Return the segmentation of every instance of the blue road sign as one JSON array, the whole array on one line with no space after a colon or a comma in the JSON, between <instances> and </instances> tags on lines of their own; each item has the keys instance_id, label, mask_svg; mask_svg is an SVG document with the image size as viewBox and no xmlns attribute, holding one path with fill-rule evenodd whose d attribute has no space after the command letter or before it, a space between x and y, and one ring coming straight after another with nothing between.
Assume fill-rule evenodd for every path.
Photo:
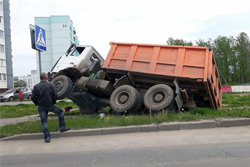
<instances>
[{"instance_id":1,"label":"blue road sign","mask_svg":"<svg viewBox=\"0 0 250 167\"><path fill-rule=\"evenodd\" d=\"M35 34L36 48L42 51L46 51L46 42L45 29L42 28L36 25L35 26Z\"/></svg>"}]
</instances>

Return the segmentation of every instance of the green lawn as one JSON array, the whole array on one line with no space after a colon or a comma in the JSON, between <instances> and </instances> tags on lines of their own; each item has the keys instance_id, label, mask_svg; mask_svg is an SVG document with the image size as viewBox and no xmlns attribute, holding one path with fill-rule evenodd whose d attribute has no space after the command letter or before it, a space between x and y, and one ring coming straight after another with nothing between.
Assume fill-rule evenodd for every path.
<instances>
[{"instance_id":1,"label":"green lawn","mask_svg":"<svg viewBox=\"0 0 250 167\"><path fill-rule=\"evenodd\" d=\"M37 114L38 114L38 107L33 104L21 104L17 105L8 105L0 106L0 118L16 118L30 115ZM78 108L78 106L72 102L60 101L55 105L61 108L63 108L69 105L71 105L74 109ZM72 114L71 112L70 114Z\"/></svg>"},{"instance_id":2,"label":"green lawn","mask_svg":"<svg viewBox=\"0 0 250 167\"><path fill-rule=\"evenodd\" d=\"M227 105L220 110L214 110L206 108L196 108L187 112L171 113L164 111L157 114L153 114L151 120L149 115L134 115L122 116L108 115L107 113L105 119L100 119L98 115L81 115L78 110L64 114L67 115L74 115L70 118L66 118L66 125L74 129L96 128L117 126L138 125L156 123L168 122L179 121L189 121L205 119L222 118L229 118L246 117L250 118L250 93L245 94L226 93L228 94L223 94L223 105ZM40 121L30 121L28 122L20 123L13 125L8 125L0 127L0 138L16 134L29 133L41 132L41 125ZM19 105L17 106L0 106L1 118L10 117L12 111L16 118L20 113L33 114L37 114L37 108L33 105ZM48 123L50 131L56 131L59 129L58 120L55 120L50 117ZM72 105L74 109L75 108L79 108L71 102L60 101L56 105L62 108L68 105ZM109 107L106 107L105 112L108 113Z\"/></svg>"},{"instance_id":3,"label":"green lawn","mask_svg":"<svg viewBox=\"0 0 250 167\"><path fill-rule=\"evenodd\" d=\"M25 116L29 115L38 114L37 111L37 106L36 106L32 104L19 104L21 105L11 106L7 105L3 106L0 106L0 118L16 118ZM222 102L224 106L222 109L228 109L235 107L250 107L250 93L223 93L222 96ZM79 108L78 107L77 105L72 102L60 101L56 104L56 105L61 108L63 108L69 105L70 105L75 109ZM77 115L81 113L78 111L72 111L68 113L65 114L72 115Z\"/></svg>"},{"instance_id":4,"label":"green lawn","mask_svg":"<svg viewBox=\"0 0 250 167\"><path fill-rule=\"evenodd\" d=\"M250 117L250 109L241 109L229 110L231 109L214 110L203 108L197 108L188 112L184 112L174 113L163 112L156 114L152 115L152 123L149 115L135 115L123 116L107 115L104 119L100 119L98 115L90 116L78 115L71 118L66 118L65 120L67 125L73 129L97 128L108 127L120 126L137 125L141 125L146 124L167 122L182 121L189 121L205 119L220 118ZM0 138L4 137L9 136L16 134L29 133L41 132L41 125L40 121L30 121L28 122L20 123L13 125L7 125L0 128ZM50 131L57 131L59 128L59 124L57 119L49 118L48 124Z\"/></svg>"},{"instance_id":5,"label":"green lawn","mask_svg":"<svg viewBox=\"0 0 250 167\"><path fill-rule=\"evenodd\" d=\"M37 107L35 105L31 104L20 104L18 105L10 105L0 106L0 118L16 118L25 116L29 115L38 114Z\"/></svg>"},{"instance_id":6,"label":"green lawn","mask_svg":"<svg viewBox=\"0 0 250 167\"><path fill-rule=\"evenodd\" d=\"M247 106L250 107L250 93L223 93L222 96L222 102L223 104L228 106L229 107L243 107Z\"/></svg>"}]
</instances>

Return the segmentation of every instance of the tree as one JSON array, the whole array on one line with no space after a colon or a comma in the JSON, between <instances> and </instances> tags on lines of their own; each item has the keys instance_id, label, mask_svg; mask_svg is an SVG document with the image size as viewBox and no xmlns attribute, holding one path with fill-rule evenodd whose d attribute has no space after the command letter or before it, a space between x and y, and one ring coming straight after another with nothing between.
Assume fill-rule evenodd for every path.
<instances>
[{"instance_id":1,"label":"tree","mask_svg":"<svg viewBox=\"0 0 250 167\"><path fill-rule=\"evenodd\" d=\"M232 82L232 75L235 71L233 64L235 52L234 47L234 38L232 37L218 36L214 41L214 48L213 46L214 54L216 59L217 65L218 68L221 73L220 75L222 75L226 81L223 81L222 79L222 83Z\"/></svg>"},{"instance_id":2,"label":"tree","mask_svg":"<svg viewBox=\"0 0 250 167\"><path fill-rule=\"evenodd\" d=\"M213 46L213 42L211 38L210 38L206 41L203 39L201 39L195 40L195 45L198 46L212 48Z\"/></svg>"},{"instance_id":3,"label":"tree","mask_svg":"<svg viewBox=\"0 0 250 167\"><path fill-rule=\"evenodd\" d=\"M191 42L185 41L182 39L174 39L171 37L169 38L168 39L166 42L168 45L174 45L189 46L193 46L193 43L190 41Z\"/></svg>"},{"instance_id":4,"label":"tree","mask_svg":"<svg viewBox=\"0 0 250 167\"><path fill-rule=\"evenodd\" d=\"M236 55L238 59L239 72L240 78L240 83L245 83L250 82L250 43L248 35L245 33L243 32L239 34L236 39Z\"/></svg>"},{"instance_id":5,"label":"tree","mask_svg":"<svg viewBox=\"0 0 250 167\"><path fill-rule=\"evenodd\" d=\"M18 81L14 83L14 87L26 87L27 85L25 81L23 80L18 80Z\"/></svg>"}]
</instances>

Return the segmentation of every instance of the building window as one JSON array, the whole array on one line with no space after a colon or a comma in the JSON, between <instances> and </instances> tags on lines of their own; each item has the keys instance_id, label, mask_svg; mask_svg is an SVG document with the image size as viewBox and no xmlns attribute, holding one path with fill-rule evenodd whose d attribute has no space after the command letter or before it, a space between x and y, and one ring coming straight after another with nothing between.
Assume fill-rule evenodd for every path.
<instances>
[{"instance_id":1,"label":"building window","mask_svg":"<svg viewBox=\"0 0 250 167\"><path fill-rule=\"evenodd\" d=\"M0 52L4 52L5 50L4 45L1 45L0 43Z\"/></svg>"},{"instance_id":2,"label":"building window","mask_svg":"<svg viewBox=\"0 0 250 167\"><path fill-rule=\"evenodd\" d=\"M4 59L0 59L0 66L6 66L6 61Z\"/></svg>"},{"instance_id":3,"label":"building window","mask_svg":"<svg viewBox=\"0 0 250 167\"><path fill-rule=\"evenodd\" d=\"M3 4L4 3L0 2L0 9L3 9Z\"/></svg>"},{"instance_id":4,"label":"building window","mask_svg":"<svg viewBox=\"0 0 250 167\"><path fill-rule=\"evenodd\" d=\"M0 80L2 81L6 81L6 74L0 73Z\"/></svg>"},{"instance_id":5,"label":"building window","mask_svg":"<svg viewBox=\"0 0 250 167\"><path fill-rule=\"evenodd\" d=\"M0 38L4 38L4 31L0 30Z\"/></svg>"},{"instance_id":6,"label":"building window","mask_svg":"<svg viewBox=\"0 0 250 167\"><path fill-rule=\"evenodd\" d=\"M3 23L4 21L3 16L0 16L0 23Z\"/></svg>"}]
</instances>

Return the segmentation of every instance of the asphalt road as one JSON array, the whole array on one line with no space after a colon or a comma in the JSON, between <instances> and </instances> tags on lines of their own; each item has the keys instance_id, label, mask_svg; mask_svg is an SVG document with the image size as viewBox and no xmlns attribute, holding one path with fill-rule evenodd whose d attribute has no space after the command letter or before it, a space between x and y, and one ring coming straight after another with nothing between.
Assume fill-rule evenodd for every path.
<instances>
[{"instance_id":1,"label":"asphalt road","mask_svg":"<svg viewBox=\"0 0 250 167\"><path fill-rule=\"evenodd\" d=\"M97 166L106 167L136 167L140 166L159 167L167 166L176 167L188 166L207 167L215 166L222 167L249 167L250 161L250 126L241 127L221 128L195 130L165 131L145 133L117 134L115 135L91 136L81 137L57 138L53 139L49 144L43 142L43 140L30 140L8 141L1 141L1 158L0 167L28 167L50 166L57 167L67 166L78 167L93 167Z\"/></svg>"}]
</instances>

